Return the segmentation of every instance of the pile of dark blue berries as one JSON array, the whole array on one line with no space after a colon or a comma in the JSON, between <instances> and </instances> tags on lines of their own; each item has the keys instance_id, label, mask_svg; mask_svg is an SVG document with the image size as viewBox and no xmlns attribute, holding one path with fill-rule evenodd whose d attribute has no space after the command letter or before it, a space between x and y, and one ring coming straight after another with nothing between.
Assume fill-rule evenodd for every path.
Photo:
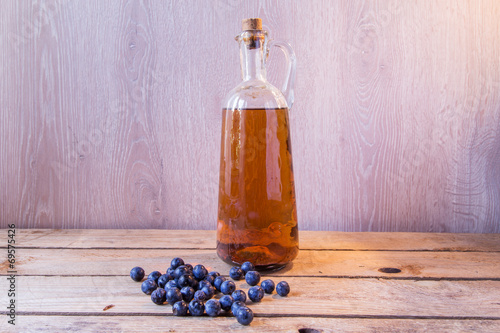
<instances>
[{"instance_id":1,"label":"pile of dark blue berries","mask_svg":"<svg viewBox=\"0 0 500 333\"><path fill-rule=\"evenodd\" d=\"M166 302L172 306L173 315L184 316L189 314L193 316L201 316L205 313L213 317L220 315L223 311L233 314L241 325L249 325L252 321L254 316L252 310L246 306L247 295L244 290L236 289L235 282L230 280L214 271L210 272L201 264L194 266L187 264L180 258L174 258L165 274L155 271L151 272L146 279L142 282L141 289L146 295L151 295L151 299L155 304L162 305ZM275 283L269 279L263 281L258 285L261 278L260 273L256 271L254 265L246 261L241 267L231 267L229 274L230 278L236 281L244 279L251 287L248 291L248 298L253 302L260 302L266 293L271 294L275 289ZM129 274L134 281L141 282L146 274L141 267L134 267ZM288 295L290 288L287 282L281 281L276 286L276 292L283 297ZM213 298L219 292L223 294L219 299Z\"/></svg>"}]
</instances>

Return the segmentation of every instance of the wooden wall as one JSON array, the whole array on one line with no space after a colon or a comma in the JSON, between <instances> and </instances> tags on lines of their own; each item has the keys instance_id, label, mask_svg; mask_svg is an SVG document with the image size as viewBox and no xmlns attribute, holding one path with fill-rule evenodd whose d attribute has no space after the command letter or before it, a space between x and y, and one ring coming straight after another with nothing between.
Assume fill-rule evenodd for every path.
<instances>
[{"instance_id":1,"label":"wooden wall","mask_svg":"<svg viewBox=\"0 0 500 333\"><path fill-rule=\"evenodd\" d=\"M17 228L130 228L215 229L216 219L221 120L220 103L224 95L240 81L238 49L234 37L240 30L240 20L246 17L261 17L273 37L291 42L298 58L296 101L291 113L292 139L300 228L306 230L474 232L500 232L500 2L496 0L388 1L246 1L228 0L206 1L121 1L75 0L32 1L5 0L0 3L0 227L16 221ZM277 53L270 55L269 75L271 82L280 82L283 57Z\"/></svg>"}]
</instances>

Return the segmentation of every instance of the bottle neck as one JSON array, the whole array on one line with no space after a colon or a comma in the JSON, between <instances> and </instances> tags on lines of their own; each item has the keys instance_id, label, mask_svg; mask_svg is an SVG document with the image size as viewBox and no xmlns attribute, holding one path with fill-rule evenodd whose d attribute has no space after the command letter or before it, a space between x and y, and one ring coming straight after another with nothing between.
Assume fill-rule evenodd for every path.
<instances>
[{"instance_id":1,"label":"bottle neck","mask_svg":"<svg viewBox=\"0 0 500 333\"><path fill-rule=\"evenodd\" d=\"M266 81L266 72L265 61L267 42L267 36L265 32L261 30L249 30L243 32L236 38L239 42L240 46L240 56L242 77L244 81L255 80Z\"/></svg>"}]
</instances>

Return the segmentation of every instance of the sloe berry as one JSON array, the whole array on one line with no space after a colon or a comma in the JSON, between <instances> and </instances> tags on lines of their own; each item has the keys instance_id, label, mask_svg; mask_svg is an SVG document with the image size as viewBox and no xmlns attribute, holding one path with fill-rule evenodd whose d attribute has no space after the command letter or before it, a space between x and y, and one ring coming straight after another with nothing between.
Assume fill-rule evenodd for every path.
<instances>
[{"instance_id":1,"label":"sloe berry","mask_svg":"<svg viewBox=\"0 0 500 333\"><path fill-rule=\"evenodd\" d=\"M195 300L204 301L207 299L207 296L204 291L200 290L199 290L195 292L194 295L193 299Z\"/></svg>"},{"instance_id":2,"label":"sloe berry","mask_svg":"<svg viewBox=\"0 0 500 333\"><path fill-rule=\"evenodd\" d=\"M247 297L246 293L242 290L235 290L231 295L234 301L240 301L244 303L246 302L247 298Z\"/></svg>"},{"instance_id":3,"label":"sloe berry","mask_svg":"<svg viewBox=\"0 0 500 333\"><path fill-rule=\"evenodd\" d=\"M190 275L191 273L188 268L184 265L182 265L178 267L174 270L173 276L175 279L179 279L182 275Z\"/></svg>"},{"instance_id":4,"label":"sloe berry","mask_svg":"<svg viewBox=\"0 0 500 333\"><path fill-rule=\"evenodd\" d=\"M162 274L158 271L154 271L152 272L148 275L148 279L154 280L157 284L159 278Z\"/></svg>"},{"instance_id":5,"label":"sloe berry","mask_svg":"<svg viewBox=\"0 0 500 333\"><path fill-rule=\"evenodd\" d=\"M253 286L257 285L260 281L260 279L261 277L259 272L255 271L248 271L245 276L245 279L248 285Z\"/></svg>"},{"instance_id":6,"label":"sloe berry","mask_svg":"<svg viewBox=\"0 0 500 333\"><path fill-rule=\"evenodd\" d=\"M215 280L215 276L207 274L203 280L201 281L206 281L210 283L212 285L213 285Z\"/></svg>"},{"instance_id":7,"label":"sloe berry","mask_svg":"<svg viewBox=\"0 0 500 333\"><path fill-rule=\"evenodd\" d=\"M193 299L195 292L193 288L188 286L186 287L184 287L180 290L182 295L183 300L188 303Z\"/></svg>"},{"instance_id":8,"label":"sloe berry","mask_svg":"<svg viewBox=\"0 0 500 333\"><path fill-rule=\"evenodd\" d=\"M221 312L221 306L219 300L213 299L209 299L205 304L205 310L207 314L208 315L212 317L218 316Z\"/></svg>"},{"instance_id":9,"label":"sloe berry","mask_svg":"<svg viewBox=\"0 0 500 333\"><path fill-rule=\"evenodd\" d=\"M275 288L275 284L273 280L268 279L261 282L261 286L263 289L265 293L270 294L274 291Z\"/></svg>"},{"instance_id":10,"label":"sloe berry","mask_svg":"<svg viewBox=\"0 0 500 333\"><path fill-rule=\"evenodd\" d=\"M239 280L243 279L245 274L241 268L242 267L234 266L230 269L229 276L234 280Z\"/></svg>"},{"instance_id":11,"label":"sloe berry","mask_svg":"<svg viewBox=\"0 0 500 333\"><path fill-rule=\"evenodd\" d=\"M223 295L219 300L221 307L226 312L231 310L231 307L233 303L233 297L229 295Z\"/></svg>"},{"instance_id":12,"label":"sloe berry","mask_svg":"<svg viewBox=\"0 0 500 333\"><path fill-rule=\"evenodd\" d=\"M249 299L253 302L260 302L264 296L264 290L259 286L252 286L248 291L248 295Z\"/></svg>"},{"instance_id":13,"label":"sloe berry","mask_svg":"<svg viewBox=\"0 0 500 333\"><path fill-rule=\"evenodd\" d=\"M167 302L171 305L173 305L177 302L183 300L182 295L179 289L177 288L171 288L166 291L166 298Z\"/></svg>"},{"instance_id":14,"label":"sloe berry","mask_svg":"<svg viewBox=\"0 0 500 333\"><path fill-rule=\"evenodd\" d=\"M139 282L144 278L145 274L144 269L140 267L134 267L130 272L130 276L134 281Z\"/></svg>"},{"instance_id":15,"label":"sloe berry","mask_svg":"<svg viewBox=\"0 0 500 333\"><path fill-rule=\"evenodd\" d=\"M244 262L241 266L242 271L246 274L246 273L250 271L254 271L255 269L255 267L251 262L247 261L248 262Z\"/></svg>"},{"instance_id":16,"label":"sloe berry","mask_svg":"<svg viewBox=\"0 0 500 333\"><path fill-rule=\"evenodd\" d=\"M290 287L288 283L285 281L280 281L276 286L276 291L280 296L284 297L288 295L290 291Z\"/></svg>"},{"instance_id":17,"label":"sloe berry","mask_svg":"<svg viewBox=\"0 0 500 333\"><path fill-rule=\"evenodd\" d=\"M164 288L164 289L177 288L177 282L175 280L171 280L167 282Z\"/></svg>"},{"instance_id":18,"label":"sloe berry","mask_svg":"<svg viewBox=\"0 0 500 333\"><path fill-rule=\"evenodd\" d=\"M178 301L173 305L172 309L175 316L186 316L188 312L188 304L184 301Z\"/></svg>"},{"instance_id":19,"label":"sloe berry","mask_svg":"<svg viewBox=\"0 0 500 333\"><path fill-rule=\"evenodd\" d=\"M232 294L235 291L236 287L236 286L234 282L230 280L226 280L221 284L220 289L221 292L226 295Z\"/></svg>"},{"instance_id":20,"label":"sloe berry","mask_svg":"<svg viewBox=\"0 0 500 333\"><path fill-rule=\"evenodd\" d=\"M178 287L181 288L182 288L187 286L192 287L196 285L196 281L194 277L193 276L188 274L185 274L178 278L177 283Z\"/></svg>"},{"instance_id":21,"label":"sloe berry","mask_svg":"<svg viewBox=\"0 0 500 333\"><path fill-rule=\"evenodd\" d=\"M162 274L158 279L157 283L160 288L165 288L165 285L171 280L169 275L167 274Z\"/></svg>"},{"instance_id":22,"label":"sloe berry","mask_svg":"<svg viewBox=\"0 0 500 333\"><path fill-rule=\"evenodd\" d=\"M172 269L176 269L178 267L182 265L184 265L184 260L181 258L175 257L177 258L173 258L171 262L171 267Z\"/></svg>"},{"instance_id":23,"label":"sloe berry","mask_svg":"<svg viewBox=\"0 0 500 333\"><path fill-rule=\"evenodd\" d=\"M151 293L151 298L152 302L158 305L162 305L166 300L166 291L162 288L158 288Z\"/></svg>"},{"instance_id":24,"label":"sloe berry","mask_svg":"<svg viewBox=\"0 0 500 333\"><path fill-rule=\"evenodd\" d=\"M198 280L203 280L208 274L208 272L204 265L198 264L193 269L193 273L194 277Z\"/></svg>"},{"instance_id":25,"label":"sloe berry","mask_svg":"<svg viewBox=\"0 0 500 333\"><path fill-rule=\"evenodd\" d=\"M242 307L237 310L236 315L235 315L238 322L243 325L248 325L252 322L254 317L253 312L250 308L246 307Z\"/></svg>"},{"instance_id":26,"label":"sloe berry","mask_svg":"<svg viewBox=\"0 0 500 333\"><path fill-rule=\"evenodd\" d=\"M198 284L197 289L200 290L205 286L211 286L212 288L212 284L208 281L206 280L202 280L198 282Z\"/></svg>"},{"instance_id":27,"label":"sloe berry","mask_svg":"<svg viewBox=\"0 0 500 333\"><path fill-rule=\"evenodd\" d=\"M189 310L192 316L202 316L205 310L204 302L196 300L193 299L189 304Z\"/></svg>"},{"instance_id":28,"label":"sloe berry","mask_svg":"<svg viewBox=\"0 0 500 333\"><path fill-rule=\"evenodd\" d=\"M141 289L145 294L150 295L153 291L157 289L157 285L155 281L150 279L147 279L141 283Z\"/></svg>"}]
</instances>

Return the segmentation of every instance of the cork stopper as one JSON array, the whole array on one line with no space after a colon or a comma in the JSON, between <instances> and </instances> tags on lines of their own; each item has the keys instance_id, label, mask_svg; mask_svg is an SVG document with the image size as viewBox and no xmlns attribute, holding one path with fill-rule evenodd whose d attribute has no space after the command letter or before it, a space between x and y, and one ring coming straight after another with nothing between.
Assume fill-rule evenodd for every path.
<instances>
[{"instance_id":1,"label":"cork stopper","mask_svg":"<svg viewBox=\"0 0 500 333\"><path fill-rule=\"evenodd\" d=\"M242 20L242 30L262 30L262 20L259 18L248 18Z\"/></svg>"}]
</instances>

